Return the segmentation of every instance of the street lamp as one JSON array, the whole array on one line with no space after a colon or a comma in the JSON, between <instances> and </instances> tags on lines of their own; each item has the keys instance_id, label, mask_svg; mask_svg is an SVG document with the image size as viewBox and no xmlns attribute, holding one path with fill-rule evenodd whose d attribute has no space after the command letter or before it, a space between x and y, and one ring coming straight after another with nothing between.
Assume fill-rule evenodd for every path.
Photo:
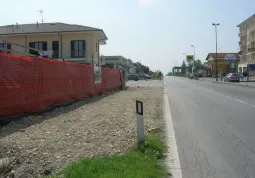
<instances>
[{"instance_id":1,"label":"street lamp","mask_svg":"<svg viewBox=\"0 0 255 178\"><path fill-rule=\"evenodd\" d=\"M214 23L211 25L215 26L216 41L216 53L215 62L216 76L216 81L218 81L218 71L217 58L218 54L217 53L217 48L218 50L217 45L217 26L221 25L218 23Z\"/></svg>"},{"instance_id":2,"label":"street lamp","mask_svg":"<svg viewBox=\"0 0 255 178\"><path fill-rule=\"evenodd\" d=\"M195 61L195 46L193 45L190 46L194 48L194 52L193 61L192 74L194 75Z\"/></svg>"}]
</instances>

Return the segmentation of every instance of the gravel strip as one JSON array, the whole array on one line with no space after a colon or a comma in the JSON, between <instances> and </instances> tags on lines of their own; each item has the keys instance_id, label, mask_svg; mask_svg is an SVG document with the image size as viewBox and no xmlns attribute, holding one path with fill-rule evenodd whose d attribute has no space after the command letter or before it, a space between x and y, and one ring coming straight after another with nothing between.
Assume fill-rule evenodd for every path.
<instances>
[{"instance_id":1,"label":"gravel strip","mask_svg":"<svg viewBox=\"0 0 255 178\"><path fill-rule=\"evenodd\" d=\"M144 102L144 111L145 127L146 131L156 128L161 127L163 122L162 117L162 106L163 88L142 88L134 87L127 90L110 93L105 96L100 96L75 103L66 107L62 107L50 112L44 113L38 116L30 116L14 122L0 128L0 168L1 166L1 159L8 163L10 169L0 172L0 177L3 177L12 170L13 175L15 170L15 177L40 177L39 175L46 175L56 171L62 168L72 161L85 157L91 157L99 155L114 154L120 154L129 150L135 145L136 139L136 124L135 101L136 99Z\"/></svg>"}]
</instances>

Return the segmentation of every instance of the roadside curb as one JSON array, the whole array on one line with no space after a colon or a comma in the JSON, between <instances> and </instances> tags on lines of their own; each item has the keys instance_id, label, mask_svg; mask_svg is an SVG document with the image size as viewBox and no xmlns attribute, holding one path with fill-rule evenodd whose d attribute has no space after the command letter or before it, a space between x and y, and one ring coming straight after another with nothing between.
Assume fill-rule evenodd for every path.
<instances>
[{"instance_id":1,"label":"roadside curb","mask_svg":"<svg viewBox=\"0 0 255 178\"><path fill-rule=\"evenodd\" d=\"M182 178L182 173L181 169L179 156L178 151L173 124L170 109L169 102L167 94L167 90L165 87L165 79L164 82L164 89L163 104L164 116L164 120L166 124L166 130L165 128L166 136L167 153L166 163L169 169L169 172L171 172L173 178Z\"/></svg>"},{"instance_id":2,"label":"roadside curb","mask_svg":"<svg viewBox=\"0 0 255 178\"><path fill-rule=\"evenodd\" d=\"M211 83L223 84L228 85L241 87L248 88L255 88L255 86L247 85L249 86L245 85L242 85L228 82L223 82L211 81Z\"/></svg>"}]
</instances>

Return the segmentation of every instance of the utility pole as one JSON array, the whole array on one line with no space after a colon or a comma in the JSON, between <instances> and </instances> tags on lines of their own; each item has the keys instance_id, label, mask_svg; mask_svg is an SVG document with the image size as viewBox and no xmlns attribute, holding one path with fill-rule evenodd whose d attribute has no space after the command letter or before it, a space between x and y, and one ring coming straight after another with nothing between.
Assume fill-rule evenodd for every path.
<instances>
[{"instance_id":1,"label":"utility pole","mask_svg":"<svg viewBox=\"0 0 255 178\"><path fill-rule=\"evenodd\" d=\"M217 52L218 48L218 46L217 42L218 44L217 40L218 36L217 38L217 26L221 25L218 23L214 23L211 25L215 26L215 30L216 40L216 53L215 62L216 76L216 81L218 81L218 63L217 59L218 55L218 50Z\"/></svg>"},{"instance_id":2,"label":"utility pole","mask_svg":"<svg viewBox=\"0 0 255 178\"><path fill-rule=\"evenodd\" d=\"M190 46L194 48L193 64L192 70L192 74L194 77L194 73L195 63L195 54L196 56L195 51L195 46L193 45Z\"/></svg>"}]
</instances>

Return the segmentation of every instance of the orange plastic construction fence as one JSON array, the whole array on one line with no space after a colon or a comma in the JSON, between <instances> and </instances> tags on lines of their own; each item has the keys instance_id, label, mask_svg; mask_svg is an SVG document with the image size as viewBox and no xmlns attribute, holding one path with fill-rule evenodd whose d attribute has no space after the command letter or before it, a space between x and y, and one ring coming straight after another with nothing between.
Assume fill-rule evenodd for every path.
<instances>
[{"instance_id":1,"label":"orange plastic construction fence","mask_svg":"<svg viewBox=\"0 0 255 178\"><path fill-rule=\"evenodd\" d=\"M101 83L95 84L94 79L94 67L86 64L80 64L51 60L42 58L18 56L9 54L0 53L0 119L3 118L22 115L24 114L37 112L58 104L62 104L82 99L116 89L124 87L123 77L121 71L116 69L101 68Z\"/></svg>"}]
</instances>

